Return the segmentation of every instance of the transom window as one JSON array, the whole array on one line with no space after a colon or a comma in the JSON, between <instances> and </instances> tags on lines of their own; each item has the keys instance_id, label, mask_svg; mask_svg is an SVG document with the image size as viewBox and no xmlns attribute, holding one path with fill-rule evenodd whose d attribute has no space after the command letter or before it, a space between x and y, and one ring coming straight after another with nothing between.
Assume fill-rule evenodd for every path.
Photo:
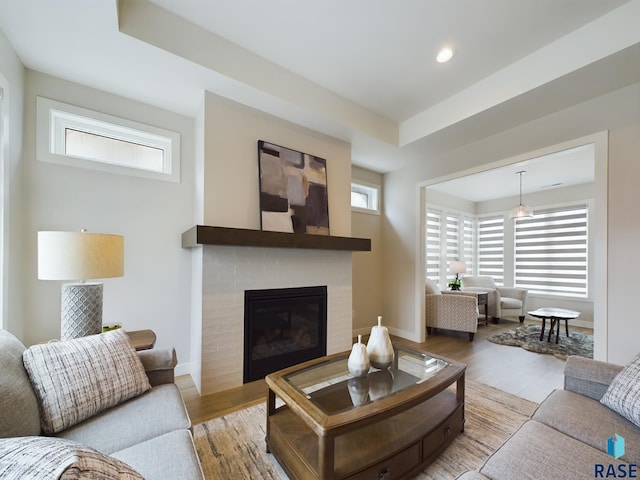
<instances>
[{"instance_id":1,"label":"transom window","mask_svg":"<svg viewBox=\"0 0 640 480\"><path fill-rule=\"evenodd\" d=\"M178 182L180 181L180 138L177 133L47 99L38 96L37 101L38 118L37 135L38 160L66 165Z\"/></svg>"},{"instance_id":2,"label":"transom window","mask_svg":"<svg viewBox=\"0 0 640 480\"><path fill-rule=\"evenodd\" d=\"M351 182L351 204L352 210L359 211L366 213L372 213L379 214L380 209L379 204L379 193L380 187L377 185L369 184L362 182Z\"/></svg>"}]
</instances>

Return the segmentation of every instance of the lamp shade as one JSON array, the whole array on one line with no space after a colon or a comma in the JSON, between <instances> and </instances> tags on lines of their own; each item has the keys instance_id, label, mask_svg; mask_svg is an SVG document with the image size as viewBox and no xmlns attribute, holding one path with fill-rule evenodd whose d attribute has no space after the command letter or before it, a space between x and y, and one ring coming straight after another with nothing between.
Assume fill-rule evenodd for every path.
<instances>
[{"instance_id":1,"label":"lamp shade","mask_svg":"<svg viewBox=\"0 0 640 480\"><path fill-rule=\"evenodd\" d=\"M512 220L522 218L528 218L533 217L533 212L532 208L526 205L521 204L512 209L510 213L509 219Z\"/></svg>"},{"instance_id":2,"label":"lamp shade","mask_svg":"<svg viewBox=\"0 0 640 480\"><path fill-rule=\"evenodd\" d=\"M82 232L40 231L38 235L38 278L42 280L80 280L119 277L124 275L124 237L119 235L101 234Z\"/></svg>"},{"instance_id":3,"label":"lamp shade","mask_svg":"<svg viewBox=\"0 0 640 480\"><path fill-rule=\"evenodd\" d=\"M455 274L466 273L466 264L465 262L460 260L455 260L457 261L451 261L449 265L449 272Z\"/></svg>"}]
</instances>

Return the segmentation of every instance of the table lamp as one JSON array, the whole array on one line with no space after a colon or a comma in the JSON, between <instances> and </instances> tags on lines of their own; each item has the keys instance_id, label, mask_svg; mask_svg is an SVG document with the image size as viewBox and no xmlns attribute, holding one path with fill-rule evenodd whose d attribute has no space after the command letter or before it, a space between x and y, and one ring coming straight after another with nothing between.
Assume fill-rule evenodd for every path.
<instances>
[{"instance_id":1,"label":"table lamp","mask_svg":"<svg viewBox=\"0 0 640 480\"><path fill-rule=\"evenodd\" d=\"M98 282L85 283L85 280L118 277L124 275L124 237L119 235L89 233L84 230L80 232L46 231L38 231L38 278L42 280L76 280L78 283L66 283L62 285L61 300L61 339L66 340L102 332L102 312L103 284Z\"/></svg>"},{"instance_id":2,"label":"table lamp","mask_svg":"<svg viewBox=\"0 0 640 480\"><path fill-rule=\"evenodd\" d=\"M450 262L449 267L449 272L456 274L455 280L450 282L449 285L452 290L460 290L460 286L459 273L466 273L466 263L461 260L455 260Z\"/></svg>"}]
</instances>

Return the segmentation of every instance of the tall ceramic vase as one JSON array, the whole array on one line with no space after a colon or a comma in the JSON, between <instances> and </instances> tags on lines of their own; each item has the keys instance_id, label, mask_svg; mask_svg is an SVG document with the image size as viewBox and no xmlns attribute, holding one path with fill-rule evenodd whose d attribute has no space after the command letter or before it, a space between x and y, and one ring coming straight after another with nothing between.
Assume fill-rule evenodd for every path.
<instances>
[{"instance_id":1,"label":"tall ceramic vase","mask_svg":"<svg viewBox=\"0 0 640 480\"><path fill-rule=\"evenodd\" d=\"M358 335L358 341L353 345L352 350L348 359L348 371L355 377L364 377L369 373L370 363L367 351L367 347L361 342L361 335Z\"/></svg>"},{"instance_id":2,"label":"tall ceramic vase","mask_svg":"<svg viewBox=\"0 0 640 480\"><path fill-rule=\"evenodd\" d=\"M378 316L378 325L372 327L371 334L366 347L371 366L380 369L387 369L392 363L394 359L394 353L393 346L390 340L388 329L381 324L382 320L382 316Z\"/></svg>"}]
</instances>

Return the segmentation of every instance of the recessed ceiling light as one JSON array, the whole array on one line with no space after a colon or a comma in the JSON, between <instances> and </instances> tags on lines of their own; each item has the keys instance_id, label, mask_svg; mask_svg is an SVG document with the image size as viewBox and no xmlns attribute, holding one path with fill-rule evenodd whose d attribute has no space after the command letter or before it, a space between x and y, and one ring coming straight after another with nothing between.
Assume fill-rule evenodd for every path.
<instances>
[{"instance_id":1,"label":"recessed ceiling light","mask_svg":"<svg viewBox=\"0 0 640 480\"><path fill-rule=\"evenodd\" d=\"M436 58L437 62L442 63L444 63L448 61L453 57L454 53L454 51L450 48L448 47L444 47L446 48L441 49L438 54Z\"/></svg>"}]
</instances>

